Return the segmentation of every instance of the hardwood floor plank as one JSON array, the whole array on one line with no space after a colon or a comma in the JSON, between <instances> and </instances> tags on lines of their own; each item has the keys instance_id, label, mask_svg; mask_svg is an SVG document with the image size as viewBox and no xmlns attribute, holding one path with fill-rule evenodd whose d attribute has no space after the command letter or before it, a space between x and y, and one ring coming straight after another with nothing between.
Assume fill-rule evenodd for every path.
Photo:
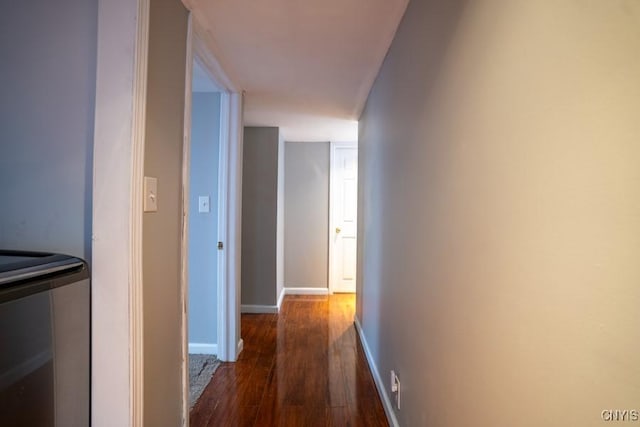
<instances>
[{"instance_id":1,"label":"hardwood floor plank","mask_svg":"<svg viewBox=\"0 0 640 427\"><path fill-rule=\"evenodd\" d=\"M191 427L210 426L388 426L387 421L362 348L356 335L353 323L355 295L338 294L330 296L286 296L280 314L243 314L241 320L242 336L246 346L236 363L224 363L217 370L190 414Z\"/></svg>"}]
</instances>

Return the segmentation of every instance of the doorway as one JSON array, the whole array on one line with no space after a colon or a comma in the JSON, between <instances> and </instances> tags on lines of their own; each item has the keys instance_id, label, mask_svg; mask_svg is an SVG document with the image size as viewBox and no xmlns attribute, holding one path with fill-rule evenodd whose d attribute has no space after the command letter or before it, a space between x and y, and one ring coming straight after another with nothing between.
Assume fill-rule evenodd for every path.
<instances>
[{"instance_id":1,"label":"doorway","mask_svg":"<svg viewBox=\"0 0 640 427\"><path fill-rule=\"evenodd\" d=\"M331 293L356 293L357 236L357 208L358 148L357 143L332 142L330 156L330 215L329 238L329 288Z\"/></svg>"},{"instance_id":2,"label":"doorway","mask_svg":"<svg viewBox=\"0 0 640 427\"><path fill-rule=\"evenodd\" d=\"M193 406L218 365L218 287L220 282L218 273L221 269L222 255L218 247L219 238L218 229L221 204L219 198L220 190L221 89L213 82L196 57L193 63L191 109L191 125L189 159L189 188L188 195L190 208L188 214L188 262L187 266L188 288L188 342L189 364L189 405Z\"/></svg>"},{"instance_id":3,"label":"doorway","mask_svg":"<svg viewBox=\"0 0 640 427\"><path fill-rule=\"evenodd\" d=\"M190 403L189 376L189 354L214 355L221 361L235 361L242 350L243 344L240 334L239 302L240 286L240 242L242 146L242 94L217 61L209 46L207 33L199 25L196 19L190 14L187 44L182 182L182 240L181 249L182 269L180 294L182 311L182 386L183 426L188 424Z\"/></svg>"}]
</instances>

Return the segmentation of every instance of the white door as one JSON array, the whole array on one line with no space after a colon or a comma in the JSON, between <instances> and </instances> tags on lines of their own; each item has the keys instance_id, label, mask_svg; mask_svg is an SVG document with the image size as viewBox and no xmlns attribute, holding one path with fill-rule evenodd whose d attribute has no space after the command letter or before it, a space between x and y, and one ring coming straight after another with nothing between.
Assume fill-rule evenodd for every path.
<instances>
[{"instance_id":1,"label":"white door","mask_svg":"<svg viewBox=\"0 0 640 427\"><path fill-rule=\"evenodd\" d=\"M357 144L332 143L331 167L330 248L330 292L343 292L356 293L356 254L357 232Z\"/></svg>"}]
</instances>

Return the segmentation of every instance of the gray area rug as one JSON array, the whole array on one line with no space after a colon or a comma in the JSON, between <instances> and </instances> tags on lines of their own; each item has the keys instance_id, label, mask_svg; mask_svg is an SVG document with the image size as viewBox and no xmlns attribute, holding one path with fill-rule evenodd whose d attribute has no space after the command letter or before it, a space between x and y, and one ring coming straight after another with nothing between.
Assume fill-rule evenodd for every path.
<instances>
[{"instance_id":1,"label":"gray area rug","mask_svg":"<svg viewBox=\"0 0 640 427\"><path fill-rule=\"evenodd\" d=\"M211 379L213 374L220 364L220 362L214 355L193 354L189 354L189 405L191 409L194 406L205 388Z\"/></svg>"}]
</instances>

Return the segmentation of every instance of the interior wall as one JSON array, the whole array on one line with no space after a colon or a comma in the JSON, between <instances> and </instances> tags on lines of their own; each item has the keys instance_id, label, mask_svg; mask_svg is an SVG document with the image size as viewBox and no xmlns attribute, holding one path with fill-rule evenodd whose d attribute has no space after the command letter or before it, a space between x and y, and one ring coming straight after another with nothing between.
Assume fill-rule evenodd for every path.
<instances>
[{"instance_id":1,"label":"interior wall","mask_svg":"<svg viewBox=\"0 0 640 427\"><path fill-rule=\"evenodd\" d=\"M261 305L274 306L277 301L277 240L278 164L279 129L274 127L244 127L242 194L242 216L241 305Z\"/></svg>"},{"instance_id":2,"label":"interior wall","mask_svg":"<svg viewBox=\"0 0 640 427\"><path fill-rule=\"evenodd\" d=\"M640 3L626 0L533 2L525 1L411 1L360 119L360 178L363 248L358 299L363 301L357 315L383 381L394 368L402 383L402 410L395 413L401 425L458 426L462 425L531 426L601 425L604 408L636 409L640 396L639 354L640 294L640 167Z\"/></svg>"},{"instance_id":3,"label":"interior wall","mask_svg":"<svg viewBox=\"0 0 640 427\"><path fill-rule=\"evenodd\" d=\"M182 345L180 294L181 266L182 162L185 95L187 26L188 18L187 11L179 0L152 0L150 4L149 53L148 61L147 116L145 151L145 176L157 177L158 181L158 211L145 213L143 221L144 329L144 424L150 426L167 425L180 425L182 421L182 386L181 377Z\"/></svg>"},{"instance_id":4,"label":"interior wall","mask_svg":"<svg viewBox=\"0 0 640 427\"><path fill-rule=\"evenodd\" d=\"M329 158L330 146L329 142L286 142L285 154L285 287L328 288L329 182L329 173L330 163Z\"/></svg>"},{"instance_id":5,"label":"interior wall","mask_svg":"<svg viewBox=\"0 0 640 427\"><path fill-rule=\"evenodd\" d=\"M280 134L278 144L278 162L277 167L278 171L277 184L277 252L276 260L277 266L276 277L276 294L278 299L281 297L284 290L285 274L284 258L285 254L284 246L285 242L285 142L282 134Z\"/></svg>"},{"instance_id":6,"label":"interior wall","mask_svg":"<svg viewBox=\"0 0 640 427\"><path fill-rule=\"evenodd\" d=\"M98 0L62 0L54 3L43 1L4 4L0 16L0 85L2 92L0 99L0 174L0 248L62 252L91 260L91 244L93 137L96 71L97 17Z\"/></svg>"},{"instance_id":7,"label":"interior wall","mask_svg":"<svg viewBox=\"0 0 640 427\"><path fill-rule=\"evenodd\" d=\"M189 343L217 344L217 295L218 188L220 129L220 94L213 92L193 92L192 99L190 169L189 222ZM206 213L199 212L199 196L209 196L210 210Z\"/></svg>"}]
</instances>

